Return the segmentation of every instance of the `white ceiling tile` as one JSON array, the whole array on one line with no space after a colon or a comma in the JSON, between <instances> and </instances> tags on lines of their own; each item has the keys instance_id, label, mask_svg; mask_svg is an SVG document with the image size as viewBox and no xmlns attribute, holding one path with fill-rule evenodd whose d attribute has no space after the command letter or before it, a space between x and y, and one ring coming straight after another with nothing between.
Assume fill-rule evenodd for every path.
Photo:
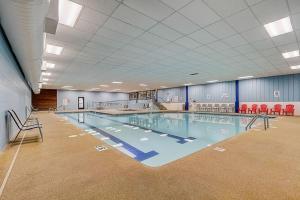
<instances>
[{"instance_id":1,"label":"white ceiling tile","mask_svg":"<svg viewBox=\"0 0 300 200\"><path fill-rule=\"evenodd\" d=\"M293 15L291 18L292 27L295 29L300 29L300 13Z\"/></svg>"},{"instance_id":2,"label":"white ceiling tile","mask_svg":"<svg viewBox=\"0 0 300 200\"><path fill-rule=\"evenodd\" d=\"M99 26L100 25L98 25L91 23L88 21L81 19L79 19L75 25L75 29L78 29L79 31L90 32L94 33L98 30Z\"/></svg>"},{"instance_id":3,"label":"white ceiling tile","mask_svg":"<svg viewBox=\"0 0 300 200\"><path fill-rule=\"evenodd\" d=\"M260 21L261 23L266 24L286 17L289 16L289 13L286 0L265 0L251 7L254 13Z\"/></svg>"},{"instance_id":4,"label":"white ceiling tile","mask_svg":"<svg viewBox=\"0 0 300 200\"><path fill-rule=\"evenodd\" d=\"M227 38L223 39L224 42L232 47L235 47L240 46L248 43L247 42L247 41L238 34L231 36Z\"/></svg>"},{"instance_id":5,"label":"white ceiling tile","mask_svg":"<svg viewBox=\"0 0 300 200\"><path fill-rule=\"evenodd\" d=\"M213 42L217 40L217 38L209 33L207 31L203 29L204 30L200 30L193 33L188 36L189 37L203 44L207 44Z\"/></svg>"},{"instance_id":6,"label":"white ceiling tile","mask_svg":"<svg viewBox=\"0 0 300 200\"><path fill-rule=\"evenodd\" d=\"M243 54L246 54L251 52L255 52L257 50L255 49L250 45L248 44L245 45L242 45L234 48L235 50Z\"/></svg>"},{"instance_id":7,"label":"white ceiling tile","mask_svg":"<svg viewBox=\"0 0 300 200\"><path fill-rule=\"evenodd\" d=\"M246 31L240 34L249 42L252 42L260 40L262 40L270 38L267 33L265 29L263 28L265 27L259 27L255 28L251 30Z\"/></svg>"},{"instance_id":8,"label":"white ceiling tile","mask_svg":"<svg viewBox=\"0 0 300 200\"><path fill-rule=\"evenodd\" d=\"M262 1L263 0L247 0L245 1L249 4L247 5L253 5L258 3Z\"/></svg>"},{"instance_id":9,"label":"white ceiling tile","mask_svg":"<svg viewBox=\"0 0 300 200\"><path fill-rule=\"evenodd\" d=\"M107 20L108 16L94 10L87 7L84 7L81 13L80 18L81 19L82 19L94 24L101 25Z\"/></svg>"},{"instance_id":10,"label":"white ceiling tile","mask_svg":"<svg viewBox=\"0 0 300 200\"><path fill-rule=\"evenodd\" d=\"M183 35L177 32L178 31L173 30L170 28L164 25L159 23L149 30L149 32L150 32L163 38L171 41L175 40L182 36Z\"/></svg>"},{"instance_id":11,"label":"white ceiling tile","mask_svg":"<svg viewBox=\"0 0 300 200\"><path fill-rule=\"evenodd\" d=\"M141 39L142 40L150 43L153 44L160 46L164 45L168 43L169 43L169 41L165 39L159 37L151 33L147 33L146 31L146 33L139 37L139 39Z\"/></svg>"},{"instance_id":12,"label":"white ceiling tile","mask_svg":"<svg viewBox=\"0 0 300 200\"><path fill-rule=\"evenodd\" d=\"M299 50L299 47L297 43L291 43L293 44L289 44L276 47L282 52L287 52L292 51Z\"/></svg>"},{"instance_id":13,"label":"white ceiling tile","mask_svg":"<svg viewBox=\"0 0 300 200\"><path fill-rule=\"evenodd\" d=\"M231 47L229 46L223 42L221 41L217 41L209 44L208 45L208 46L217 51L228 49Z\"/></svg>"},{"instance_id":14,"label":"white ceiling tile","mask_svg":"<svg viewBox=\"0 0 300 200\"><path fill-rule=\"evenodd\" d=\"M117 1L107 0L84 0L85 3L86 1L85 5L93 9L95 9L102 12L107 15L110 15L116 7L117 7L119 3Z\"/></svg>"},{"instance_id":15,"label":"white ceiling tile","mask_svg":"<svg viewBox=\"0 0 300 200\"><path fill-rule=\"evenodd\" d=\"M174 10L170 8L158 0L150 0L152 1L146 0L124 0L123 3L124 3L130 7L135 9L142 13L143 13L148 16L159 21L170 15L173 11Z\"/></svg>"},{"instance_id":16,"label":"white ceiling tile","mask_svg":"<svg viewBox=\"0 0 300 200\"><path fill-rule=\"evenodd\" d=\"M220 20L220 17L213 11L200 0L195 0L183 8L178 11L194 22L202 27L206 26Z\"/></svg>"},{"instance_id":17,"label":"white ceiling tile","mask_svg":"<svg viewBox=\"0 0 300 200\"><path fill-rule=\"evenodd\" d=\"M267 39L265 40L257 41L252 43L255 48L259 50L267 49L275 47L274 46L274 45L271 39Z\"/></svg>"},{"instance_id":18,"label":"white ceiling tile","mask_svg":"<svg viewBox=\"0 0 300 200\"><path fill-rule=\"evenodd\" d=\"M272 39L277 47L278 46L289 44L292 43L297 43L296 36L295 38L295 34L294 32L290 32L290 33L285 34L274 37Z\"/></svg>"},{"instance_id":19,"label":"white ceiling tile","mask_svg":"<svg viewBox=\"0 0 300 200\"><path fill-rule=\"evenodd\" d=\"M176 10L180 9L181 8L192 1L194 0L160 0L172 8Z\"/></svg>"},{"instance_id":20,"label":"white ceiling tile","mask_svg":"<svg viewBox=\"0 0 300 200\"><path fill-rule=\"evenodd\" d=\"M255 27L260 26L260 24L256 19L249 9L244 10L234 15L227 18L226 21L232 26L239 32L242 32L251 29Z\"/></svg>"},{"instance_id":21,"label":"white ceiling tile","mask_svg":"<svg viewBox=\"0 0 300 200\"><path fill-rule=\"evenodd\" d=\"M217 13L223 17L226 17L238 12L239 11L244 9L248 7L244 1L245 0L228 0L224 1L216 0L204 0L209 6L211 8L217 12Z\"/></svg>"},{"instance_id":22,"label":"white ceiling tile","mask_svg":"<svg viewBox=\"0 0 300 200\"><path fill-rule=\"evenodd\" d=\"M105 36L103 37L109 38L113 40L124 42L128 42L134 39L132 38L134 37L129 36L125 34L114 31L104 27L103 27L97 31L96 34L96 35L101 36Z\"/></svg>"},{"instance_id":23,"label":"white ceiling tile","mask_svg":"<svg viewBox=\"0 0 300 200\"><path fill-rule=\"evenodd\" d=\"M300 13L300 1L298 0L288 0L289 7L290 9L292 14L299 13Z\"/></svg>"},{"instance_id":24,"label":"white ceiling tile","mask_svg":"<svg viewBox=\"0 0 300 200\"><path fill-rule=\"evenodd\" d=\"M113 17L117 18L123 21L132 25L134 25L145 30L150 28L152 26L157 23L157 22L150 18L126 6L122 5L120 6L119 6L117 10L113 13Z\"/></svg>"},{"instance_id":25,"label":"white ceiling tile","mask_svg":"<svg viewBox=\"0 0 300 200\"><path fill-rule=\"evenodd\" d=\"M225 38L232 35L233 35L237 33L229 26L223 21L220 21L206 27L205 30L206 30L210 33L216 37L220 39Z\"/></svg>"},{"instance_id":26,"label":"white ceiling tile","mask_svg":"<svg viewBox=\"0 0 300 200\"><path fill-rule=\"evenodd\" d=\"M144 31L140 29L128 24L116 19L111 18L105 23L104 27L118 32L121 33L134 37L136 37L142 34L143 32Z\"/></svg>"},{"instance_id":27,"label":"white ceiling tile","mask_svg":"<svg viewBox=\"0 0 300 200\"><path fill-rule=\"evenodd\" d=\"M189 34L199 29L200 28L185 17L182 15L176 12L163 21L161 22L164 24L165 24L170 27L184 34Z\"/></svg>"},{"instance_id":28,"label":"white ceiling tile","mask_svg":"<svg viewBox=\"0 0 300 200\"><path fill-rule=\"evenodd\" d=\"M175 43L179 44L185 47L190 49L194 49L200 46L200 44L193 40L187 37L182 37L184 38L181 38L175 41Z\"/></svg>"}]
</instances>

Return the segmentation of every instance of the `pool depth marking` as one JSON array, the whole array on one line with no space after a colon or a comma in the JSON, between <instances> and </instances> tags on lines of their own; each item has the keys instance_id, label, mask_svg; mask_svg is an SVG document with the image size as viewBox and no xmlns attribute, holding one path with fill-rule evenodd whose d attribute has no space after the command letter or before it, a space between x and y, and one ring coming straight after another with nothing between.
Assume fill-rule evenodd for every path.
<instances>
[{"instance_id":1,"label":"pool depth marking","mask_svg":"<svg viewBox=\"0 0 300 200\"><path fill-rule=\"evenodd\" d=\"M105 131L94 126L85 122L84 124L94 131L99 133L105 137L105 139L109 139L115 143L119 145L115 146L117 147L121 144L122 144L122 148L126 149L126 150L135 155L134 159L139 161L141 162L145 160L154 156L158 155L158 152L154 151L153 150L145 153L126 142L110 134ZM69 117L70 118L76 121L76 119L72 116L68 115Z\"/></svg>"},{"instance_id":2,"label":"pool depth marking","mask_svg":"<svg viewBox=\"0 0 300 200\"><path fill-rule=\"evenodd\" d=\"M129 127L135 127L132 129L136 128L136 127L144 130L147 131L151 130L151 132L161 135L165 135L166 133L159 131L154 130L140 126L136 124L133 125L129 123L117 121L118 120L109 119L98 115L98 113L92 112L86 114L92 114L94 116L111 121L115 122L116 123L120 123L124 125L127 125ZM168 134L165 136L179 140L177 142L177 143L182 144L183 144L187 143L186 139L190 140L194 140L197 138L191 137L184 138L179 136Z\"/></svg>"}]
</instances>

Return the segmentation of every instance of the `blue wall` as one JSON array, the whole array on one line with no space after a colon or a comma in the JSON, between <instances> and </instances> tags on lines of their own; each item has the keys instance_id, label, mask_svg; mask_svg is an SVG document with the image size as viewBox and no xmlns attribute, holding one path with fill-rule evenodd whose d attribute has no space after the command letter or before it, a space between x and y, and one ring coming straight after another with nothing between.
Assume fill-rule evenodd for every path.
<instances>
[{"instance_id":1,"label":"blue wall","mask_svg":"<svg viewBox=\"0 0 300 200\"><path fill-rule=\"evenodd\" d=\"M26 106L31 106L31 91L23 77L13 56L12 55L7 43L6 42L3 33L0 28L0 151L4 148L8 141L6 126L5 121L6 111L9 109L13 109L21 116L21 120L25 120ZM12 133L15 134L17 133L17 129L14 124L12 127Z\"/></svg>"},{"instance_id":2,"label":"blue wall","mask_svg":"<svg viewBox=\"0 0 300 200\"><path fill-rule=\"evenodd\" d=\"M244 80L240 81L240 102L281 102L296 101L300 101L300 74L294 74L292 75L287 75L270 77L253 79ZM280 97L274 97L274 91L280 91Z\"/></svg>"},{"instance_id":3,"label":"blue wall","mask_svg":"<svg viewBox=\"0 0 300 200\"><path fill-rule=\"evenodd\" d=\"M158 90L158 102L171 102L169 101L175 102L179 102L184 103L185 101L185 88L183 87L177 87L179 88L174 88L162 89Z\"/></svg>"},{"instance_id":4,"label":"blue wall","mask_svg":"<svg viewBox=\"0 0 300 200\"><path fill-rule=\"evenodd\" d=\"M212 102L218 102L231 103L235 101L235 84L234 80L229 82L214 83L212 84L200 85L190 86L189 89L189 97L190 101L194 100L198 102L203 102L207 103Z\"/></svg>"}]
</instances>

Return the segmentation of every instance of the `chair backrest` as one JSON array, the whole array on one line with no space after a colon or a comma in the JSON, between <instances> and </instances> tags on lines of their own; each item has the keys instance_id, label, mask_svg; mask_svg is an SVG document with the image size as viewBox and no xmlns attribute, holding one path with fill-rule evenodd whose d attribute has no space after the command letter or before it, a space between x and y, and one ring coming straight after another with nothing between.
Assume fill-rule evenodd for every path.
<instances>
[{"instance_id":1,"label":"chair backrest","mask_svg":"<svg viewBox=\"0 0 300 200\"><path fill-rule=\"evenodd\" d=\"M247 104L242 104L241 106L241 110L247 110Z\"/></svg>"},{"instance_id":2,"label":"chair backrest","mask_svg":"<svg viewBox=\"0 0 300 200\"><path fill-rule=\"evenodd\" d=\"M212 104L208 104L208 107L212 107Z\"/></svg>"},{"instance_id":3,"label":"chair backrest","mask_svg":"<svg viewBox=\"0 0 300 200\"><path fill-rule=\"evenodd\" d=\"M252 110L256 110L258 106L257 104L252 104Z\"/></svg>"},{"instance_id":4,"label":"chair backrest","mask_svg":"<svg viewBox=\"0 0 300 200\"><path fill-rule=\"evenodd\" d=\"M286 105L286 111L290 112L293 111L294 111L294 105L293 104L290 104Z\"/></svg>"},{"instance_id":5,"label":"chair backrest","mask_svg":"<svg viewBox=\"0 0 300 200\"><path fill-rule=\"evenodd\" d=\"M207 107L207 104L202 104L202 107Z\"/></svg>"},{"instance_id":6,"label":"chair backrest","mask_svg":"<svg viewBox=\"0 0 300 200\"><path fill-rule=\"evenodd\" d=\"M260 107L261 111L267 111L268 107L266 104L261 104Z\"/></svg>"},{"instance_id":7,"label":"chair backrest","mask_svg":"<svg viewBox=\"0 0 300 200\"><path fill-rule=\"evenodd\" d=\"M22 124L20 124L14 115L9 109L8 111L7 111L15 123L19 129L20 130L22 130L22 126L23 128Z\"/></svg>"},{"instance_id":8,"label":"chair backrest","mask_svg":"<svg viewBox=\"0 0 300 200\"><path fill-rule=\"evenodd\" d=\"M274 110L277 111L281 111L282 105L280 104L275 104L274 106Z\"/></svg>"},{"instance_id":9,"label":"chair backrest","mask_svg":"<svg viewBox=\"0 0 300 200\"><path fill-rule=\"evenodd\" d=\"M22 123L22 122L14 110L13 109L11 110L12 112L15 116L15 117L19 123L23 126L26 124L24 123Z\"/></svg>"}]
</instances>

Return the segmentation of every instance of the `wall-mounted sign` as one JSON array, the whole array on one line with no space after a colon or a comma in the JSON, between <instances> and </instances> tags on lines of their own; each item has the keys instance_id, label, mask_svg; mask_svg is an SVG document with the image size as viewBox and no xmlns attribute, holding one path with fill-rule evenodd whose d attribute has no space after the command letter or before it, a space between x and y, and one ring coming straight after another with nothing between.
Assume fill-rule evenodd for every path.
<instances>
[{"instance_id":1,"label":"wall-mounted sign","mask_svg":"<svg viewBox=\"0 0 300 200\"><path fill-rule=\"evenodd\" d=\"M280 96L280 91L279 90L275 90L273 94L275 98L279 98Z\"/></svg>"}]
</instances>

